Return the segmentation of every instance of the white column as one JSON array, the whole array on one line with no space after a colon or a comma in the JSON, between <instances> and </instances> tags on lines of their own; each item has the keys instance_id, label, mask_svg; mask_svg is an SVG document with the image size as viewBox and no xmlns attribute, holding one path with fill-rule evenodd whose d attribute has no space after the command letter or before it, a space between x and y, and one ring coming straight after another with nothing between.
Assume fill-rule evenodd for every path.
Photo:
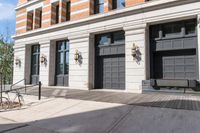
<instances>
[{"instance_id":1,"label":"white column","mask_svg":"<svg viewBox=\"0 0 200 133\"><path fill-rule=\"evenodd\" d=\"M145 52L146 36L145 38L146 28L146 24L142 24L140 25L128 26L124 28L125 32L125 44L126 62L126 76L125 74L126 80L126 91L128 91L136 93L141 93L142 91L142 80L145 80L146 78L146 69L145 65L146 61ZM139 50L141 54L141 59L137 60L139 61L134 60L133 56L130 54L132 54L131 50L133 46L133 44L134 44L139 47Z\"/></svg>"},{"instance_id":2,"label":"white column","mask_svg":"<svg viewBox=\"0 0 200 133\"><path fill-rule=\"evenodd\" d=\"M31 47L33 45L26 45L25 48L25 70L24 75L26 82L26 84L30 84L31 82L31 52L32 54Z\"/></svg>"},{"instance_id":3,"label":"white column","mask_svg":"<svg viewBox=\"0 0 200 133\"><path fill-rule=\"evenodd\" d=\"M83 89L88 90L89 88L89 77L88 79L89 71L89 64L88 66L89 58L89 34L84 34L80 35L72 36L72 35L68 37L69 39L70 44L69 61L69 87L75 89ZM77 49L80 55L80 60L79 62L75 62L74 57L75 52Z\"/></svg>"},{"instance_id":4,"label":"white column","mask_svg":"<svg viewBox=\"0 0 200 133\"><path fill-rule=\"evenodd\" d=\"M94 35L90 35L89 40L89 49L88 47L89 51L89 56L88 54L89 58L89 67L88 65L89 69L88 67L89 71L89 78L88 76L89 86L88 84L89 89L94 89L95 85L94 79L95 75L95 39Z\"/></svg>"},{"instance_id":5,"label":"white column","mask_svg":"<svg viewBox=\"0 0 200 133\"><path fill-rule=\"evenodd\" d=\"M48 86L49 84L49 70L50 62L49 64L50 57L49 59L50 47L50 41L49 40L45 41L39 42L40 46L40 68L39 79L42 83L43 86ZM41 62L41 58L42 56L46 58L46 62L42 63Z\"/></svg>"},{"instance_id":6,"label":"white column","mask_svg":"<svg viewBox=\"0 0 200 133\"><path fill-rule=\"evenodd\" d=\"M55 74L56 60L56 41L52 41L50 42L50 46L49 61L49 72L48 70L49 74L49 81L48 85L51 86L55 86Z\"/></svg>"},{"instance_id":7,"label":"white column","mask_svg":"<svg viewBox=\"0 0 200 133\"><path fill-rule=\"evenodd\" d=\"M25 45L19 44L15 44L14 49L15 53L14 54L14 62L13 66L14 64L13 69L14 67L13 72L13 83L15 83L19 81L20 80L24 79L25 75L24 77L25 73ZM20 62L17 66L16 63L16 59L19 59L20 61ZM20 84L19 82L19 85L23 85L24 83L25 82L21 82Z\"/></svg>"},{"instance_id":8,"label":"white column","mask_svg":"<svg viewBox=\"0 0 200 133\"><path fill-rule=\"evenodd\" d=\"M198 43L197 47L198 45L197 50L198 48L197 52L198 51L197 55L198 53L198 64L199 76L200 79L200 13L197 17L197 33Z\"/></svg>"}]
</instances>

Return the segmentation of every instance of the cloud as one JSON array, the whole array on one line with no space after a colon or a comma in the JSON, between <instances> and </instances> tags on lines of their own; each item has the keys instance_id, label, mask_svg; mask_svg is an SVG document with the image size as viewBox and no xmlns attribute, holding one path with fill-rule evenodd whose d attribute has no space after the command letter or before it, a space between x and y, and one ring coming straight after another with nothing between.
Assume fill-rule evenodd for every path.
<instances>
[{"instance_id":1,"label":"cloud","mask_svg":"<svg viewBox=\"0 0 200 133\"><path fill-rule=\"evenodd\" d=\"M0 0L0 21L3 20L8 20L15 19L15 5L14 4L6 3L2 3Z\"/></svg>"}]
</instances>

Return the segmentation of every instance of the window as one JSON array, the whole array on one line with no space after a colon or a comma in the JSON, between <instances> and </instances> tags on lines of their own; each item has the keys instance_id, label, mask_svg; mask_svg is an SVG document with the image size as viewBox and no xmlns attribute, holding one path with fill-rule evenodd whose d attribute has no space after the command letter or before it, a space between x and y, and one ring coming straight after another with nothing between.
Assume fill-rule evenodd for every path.
<instances>
[{"instance_id":1,"label":"window","mask_svg":"<svg viewBox=\"0 0 200 133\"><path fill-rule=\"evenodd\" d=\"M94 3L94 14L103 13L104 11L104 0L95 0Z\"/></svg>"},{"instance_id":2,"label":"window","mask_svg":"<svg viewBox=\"0 0 200 133\"><path fill-rule=\"evenodd\" d=\"M105 33L107 34L96 35L97 41L97 45L105 45L120 44L124 44L125 42L125 40L124 31L115 31L117 32Z\"/></svg>"},{"instance_id":3,"label":"window","mask_svg":"<svg viewBox=\"0 0 200 133\"><path fill-rule=\"evenodd\" d=\"M195 34L196 30L196 26L197 24L196 20L189 20L185 22L185 34L187 35L191 34Z\"/></svg>"},{"instance_id":4,"label":"window","mask_svg":"<svg viewBox=\"0 0 200 133\"><path fill-rule=\"evenodd\" d=\"M56 11L55 22L56 24L59 23L59 5L56 5Z\"/></svg>"},{"instance_id":5,"label":"window","mask_svg":"<svg viewBox=\"0 0 200 133\"><path fill-rule=\"evenodd\" d=\"M125 43L125 37L124 32L120 31L118 32L114 32L113 35L113 43L116 44L120 44L118 43L122 44L120 43Z\"/></svg>"},{"instance_id":6,"label":"window","mask_svg":"<svg viewBox=\"0 0 200 133\"><path fill-rule=\"evenodd\" d=\"M126 7L125 6L125 0L113 0L112 3L112 9L117 9Z\"/></svg>"},{"instance_id":7,"label":"window","mask_svg":"<svg viewBox=\"0 0 200 133\"><path fill-rule=\"evenodd\" d=\"M39 28L41 28L42 24L42 10L40 10L39 13Z\"/></svg>"},{"instance_id":8,"label":"window","mask_svg":"<svg viewBox=\"0 0 200 133\"><path fill-rule=\"evenodd\" d=\"M69 21L70 19L70 12L71 8L70 10L71 4L69 0L67 3L66 1L66 21Z\"/></svg>"},{"instance_id":9,"label":"window","mask_svg":"<svg viewBox=\"0 0 200 133\"><path fill-rule=\"evenodd\" d=\"M39 75L39 70L40 60L39 62L40 58L40 46L38 45L33 45L32 48L32 63L31 74L34 75Z\"/></svg>"},{"instance_id":10,"label":"window","mask_svg":"<svg viewBox=\"0 0 200 133\"><path fill-rule=\"evenodd\" d=\"M181 33L181 28L183 27L182 22L172 22L174 23L169 23L165 25L163 25L163 29L164 37L172 36L176 35L180 35Z\"/></svg>"},{"instance_id":11,"label":"window","mask_svg":"<svg viewBox=\"0 0 200 133\"><path fill-rule=\"evenodd\" d=\"M100 35L96 38L98 38L97 41L98 39L98 44L101 45L107 45L111 43L111 35L109 34L104 34Z\"/></svg>"},{"instance_id":12,"label":"window","mask_svg":"<svg viewBox=\"0 0 200 133\"><path fill-rule=\"evenodd\" d=\"M69 70L69 41L67 40L65 41L61 41L57 42L57 59L56 63L57 61L56 65L57 65L56 69L57 75L63 75L68 74Z\"/></svg>"},{"instance_id":13,"label":"window","mask_svg":"<svg viewBox=\"0 0 200 133\"><path fill-rule=\"evenodd\" d=\"M35 19L34 17L35 21L35 27L34 28L36 29L41 28L42 22L42 8L38 8L40 9L35 9Z\"/></svg>"},{"instance_id":14,"label":"window","mask_svg":"<svg viewBox=\"0 0 200 133\"><path fill-rule=\"evenodd\" d=\"M27 13L27 31L33 30L33 11L31 11Z\"/></svg>"}]
</instances>

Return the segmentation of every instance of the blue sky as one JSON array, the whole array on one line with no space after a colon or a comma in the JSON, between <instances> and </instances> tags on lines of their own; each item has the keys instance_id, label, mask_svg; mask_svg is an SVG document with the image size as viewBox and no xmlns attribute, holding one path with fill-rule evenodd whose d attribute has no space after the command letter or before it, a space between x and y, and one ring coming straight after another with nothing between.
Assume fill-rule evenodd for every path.
<instances>
[{"instance_id":1,"label":"blue sky","mask_svg":"<svg viewBox=\"0 0 200 133\"><path fill-rule=\"evenodd\" d=\"M0 0L0 34L2 34L6 36L7 34L12 35L16 34L15 33L15 8L18 0Z\"/></svg>"}]
</instances>

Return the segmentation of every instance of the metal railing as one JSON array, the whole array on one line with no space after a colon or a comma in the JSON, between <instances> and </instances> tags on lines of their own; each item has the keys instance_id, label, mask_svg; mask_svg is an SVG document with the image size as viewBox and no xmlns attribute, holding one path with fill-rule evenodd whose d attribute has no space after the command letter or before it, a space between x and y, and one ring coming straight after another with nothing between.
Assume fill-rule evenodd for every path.
<instances>
[{"instance_id":1,"label":"metal railing","mask_svg":"<svg viewBox=\"0 0 200 133\"><path fill-rule=\"evenodd\" d=\"M5 98L4 99L6 98L4 97L3 96L3 93L7 94L8 98L7 96L6 99L8 99L8 103L12 103L12 102L9 97L8 93L12 92L17 94L16 95L16 96L20 96L22 98L23 98L20 91L24 89L25 90L25 94L27 94L27 88L32 88L38 86L38 100L41 100L41 87L42 85L40 81L36 84L27 86L26 83L26 79L22 79L15 83L11 85L9 89L5 90L5 88L3 91L3 78L1 74L0 75L0 104L3 105L3 100L1 99ZM22 83L20 82L24 82L24 85L19 85L19 83ZM20 101L20 99L19 102L21 105ZM16 89L15 87L16 85ZM19 97L17 98L19 99Z\"/></svg>"}]
</instances>

